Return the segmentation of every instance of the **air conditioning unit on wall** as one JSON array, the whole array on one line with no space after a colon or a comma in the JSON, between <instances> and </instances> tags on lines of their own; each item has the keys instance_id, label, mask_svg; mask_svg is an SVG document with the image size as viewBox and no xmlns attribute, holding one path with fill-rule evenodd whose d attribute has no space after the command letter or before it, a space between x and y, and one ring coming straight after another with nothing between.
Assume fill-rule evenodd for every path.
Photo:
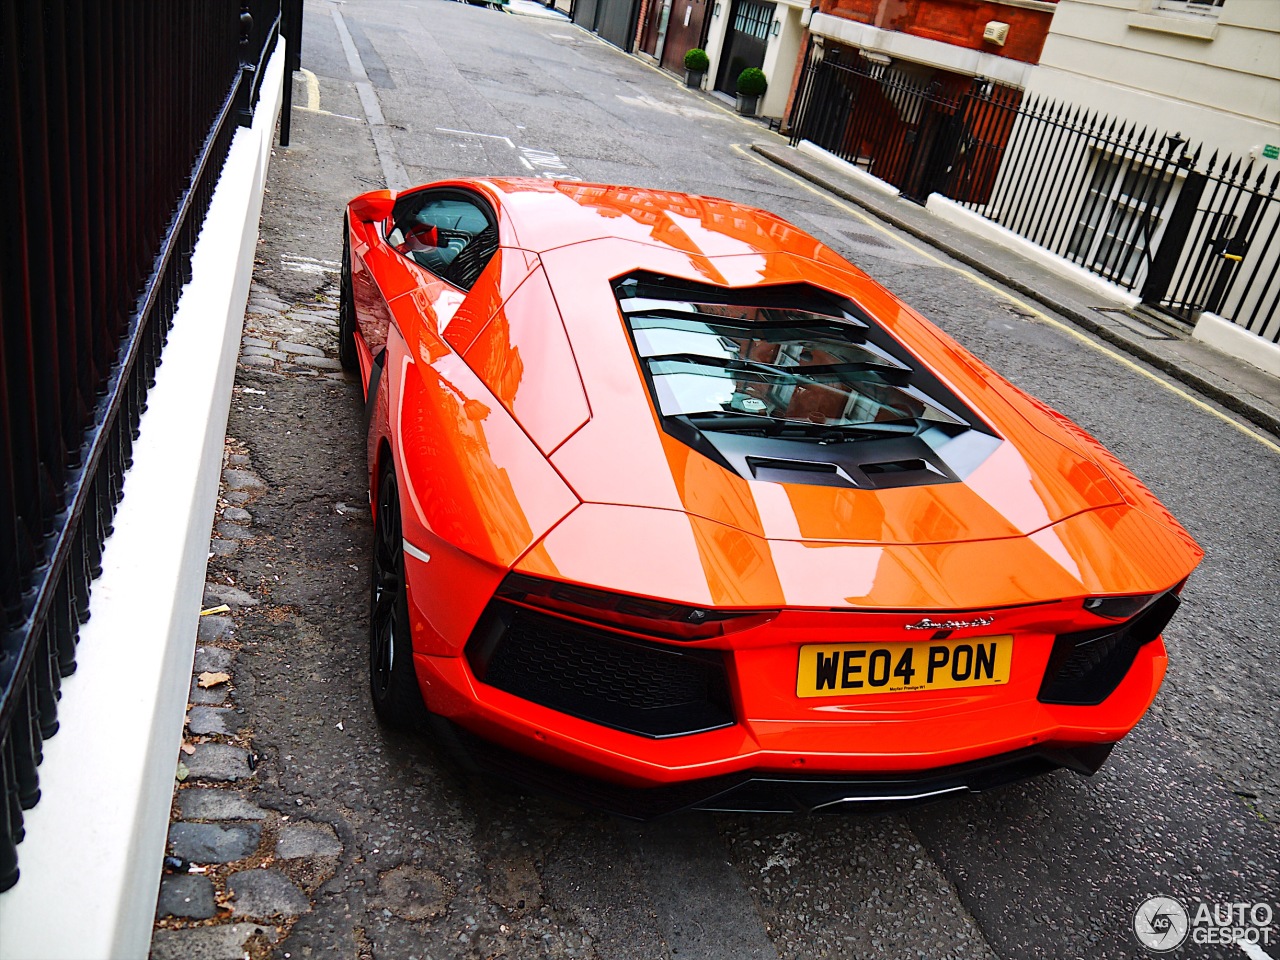
<instances>
[{"instance_id":1,"label":"air conditioning unit on wall","mask_svg":"<svg viewBox=\"0 0 1280 960\"><path fill-rule=\"evenodd\" d=\"M1002 47L1008 38L1009 26L1007 23L993 20L988 22L985 27L983 35L984 41L990 42Z\"/></svg>"}]
</instances>

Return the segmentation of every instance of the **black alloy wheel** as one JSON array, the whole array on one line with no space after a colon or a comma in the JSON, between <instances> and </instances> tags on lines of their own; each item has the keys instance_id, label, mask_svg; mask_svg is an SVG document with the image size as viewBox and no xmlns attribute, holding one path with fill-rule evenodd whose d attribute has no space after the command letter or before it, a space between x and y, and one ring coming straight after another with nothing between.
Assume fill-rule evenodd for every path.
<instances>
[{"instance_id":1,"label":"black alloy wheel","mask_svg":"<svg viewBox=\"0 0 1280 960\"><path fill-rule=\"evenodd\" d=\"M356 324L353 298L348 226L344 219L339 303L338 356L341 367L348 372L357 372L359 365L355 341Z\"/></svg>"},{"instance_id":2,"label":"black alloy wheel","mask_svg":"<svg viewBox=\"0 0 1280 960\"><path fill-rule=\"evenodd\" d=\"M428 715L413 666L400 508L394 467L389 458L381 469L375 524L370 600L369 653L370 692L375 713L381 722L396 728L415 730L427 723Z\"/></svg>"}]
</instances>

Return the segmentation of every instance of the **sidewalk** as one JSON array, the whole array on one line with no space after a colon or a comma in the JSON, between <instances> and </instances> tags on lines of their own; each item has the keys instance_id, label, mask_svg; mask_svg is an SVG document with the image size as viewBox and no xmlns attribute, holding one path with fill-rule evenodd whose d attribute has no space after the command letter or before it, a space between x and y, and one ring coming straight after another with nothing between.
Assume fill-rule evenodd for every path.
<instances>
[{"instance_id":1,"label":"sidewalk","mask_svg":"<svg viewBox=\"0 0 1280 960\"><path fill-rule=\"evenodd\" d=\"M947 223L911 201L878 193L833 165L789 147L758 143L751 145L756 153L818 186L849 201L1014 290L1037 301L1086 330L1182 382L1269 432L1280 436L1280 382L1259 369L1192 338L1185 331L1144 318L1116 304L1103 304L1098 293L1051 273L1034 262Z\"/></svg>"},{"instance_id":2,"label":"sidewalk","mask_svg":"<svg viewBox=\"0 0 1280 960\"><path fill-rule=\"evenodd\" d=\"M522 16L545 19L557 20L567 23L572 21L562 13L535 0L509 0L505 8L508 13Z\"/></svg>"}]
</instances>

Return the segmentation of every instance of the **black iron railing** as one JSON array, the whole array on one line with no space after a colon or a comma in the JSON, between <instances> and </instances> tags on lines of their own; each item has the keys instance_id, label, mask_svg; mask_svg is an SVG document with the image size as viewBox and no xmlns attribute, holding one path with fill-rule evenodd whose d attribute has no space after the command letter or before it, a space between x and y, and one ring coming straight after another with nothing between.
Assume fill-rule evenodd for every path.
<instances>
[{"instance_id":1,"label":"black iron railing","mask_svg":"<svg viewBox=\"0 0 1280 960\"><path fill-rule=\"evenodd\" d=\"M1280 341L1280 252L1274 242L1280 229L1280 172L1214 155L1202 169L1201 154L1179 136L1041 98L979 79L952 77L930 82L856 57L849 62L823 60L812 50L792 116L792 142L809 141L897 187L905 198L922 203L935 192L1113 283L1141 293L1143 301L1189 323L1205 310L1218 314L1273 342Z\"/></svg>"},{"instance_id":2,"label":"black iron railing","mask_svg":"<svg viewBox=\"0 0 1280 960\"><path fill-rule=\"evenodd\" d=\"M991 185L1021 97L1019 90L979 79L951 78L945 83L922 79L857 57L850 63L812 58L808 64L791 120L791 142L809 141L898 188L904 197L921 203L954 181L969 195L986 197Z\"/></svg>"},{"instance_id":3,"label":"black iron railing","mask_svg":"<svg viewBox=\"0 0 1280 960\"><path fill-rule=\"evenodd\" d=\"M1018 108L991 194L983 201L968 200L967 206L1010 230L1112 282L1132 289L1150 259L1179 170L1187 163L1185 140L1061 104L1028 97ZM948 196L958 193L955 183L945 190Z\"/></svg>"},{"instance_id":4,"label":"black iron railing","mask_svg":"<svg viewBox=\"0 0 1280 960\"><path fill-rule=\"evenodd\" d=\"M1266 167L1215 155L1202 167L1196 162L1191 163L1173 206L1160 246L1141 291L1143 300L1191 323L1202 310L1217 314L1274 343L1280 342L1280 250L1276 243L1280 225L1280 168L1272 174Z\"/></svg>"},{"instance_id":5,"label":"black iron railing","mask_svg":"<svg viewBox=\"0 0 1280 960\"><path fill-rule=\"evenodd\" d=\"M61 679L75 670L78 627L88 618L90 584L97 575L147 396L183 285L189 277L191 253L237 125L237 103L253 108L257 90L242 95L249 63L259 76L279 28L281 0L254 0L246 9L217 0L181 3L14 0L0 6L0 125L8 142L0 152L0 204L11 219L0 235L0 313L0 741L0 892L17 882L17 844L23 837L23 811L38 802L42 741L56 732Z\"/></svg>"}]
</instances>

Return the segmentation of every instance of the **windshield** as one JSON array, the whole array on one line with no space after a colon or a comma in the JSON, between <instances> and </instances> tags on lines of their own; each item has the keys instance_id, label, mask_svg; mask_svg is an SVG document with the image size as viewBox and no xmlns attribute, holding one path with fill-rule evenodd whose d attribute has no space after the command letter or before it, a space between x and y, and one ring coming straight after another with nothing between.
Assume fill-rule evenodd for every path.
<instances>
[{"instance_id":1,"label":"windshield","mask_svg":"<svg viewBox=\"0 0 1280 960\"><path fill-rule=\"evenodd\" d=\"M743 417L835 428L926 421L957 424L964 422L910 383L912 369L866 339L866 325L851 317L831 317L803 310L633 298L620 299L640 358L647 366L660 414L694 418L703 429L739 429L752 423Z\"/></svg>"}]
</instances>

